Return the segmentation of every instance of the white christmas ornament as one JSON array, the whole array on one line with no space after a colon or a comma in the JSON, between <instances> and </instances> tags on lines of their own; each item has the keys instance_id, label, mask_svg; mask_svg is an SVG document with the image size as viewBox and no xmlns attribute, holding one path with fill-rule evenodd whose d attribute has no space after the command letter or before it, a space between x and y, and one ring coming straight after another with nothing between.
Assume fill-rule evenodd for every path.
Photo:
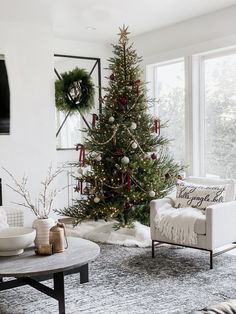
<instances>
[{"instance_id":1,"label":"white christmas ornament","mask_svg":"<svg viewBox=\"0 0 236 314\"><path fill-rule=\"evenodd\" d=\"M121 160L122 164L128 164L129 162L129 158L126 156L124 156Z\"/></svg>"},{"instance_id":2,"label":"white christmas ornament","mask_svg":"<svg viewBox=\"0 0 236 314\"><path fill-rule=\"evenodd\" d=\"M116 119L112 116L111 116L108 121L110 122L108 123L113 123L115 120Z\"/></svg>"},{"instance_id":3,"label":"white christmas ornament","mask_svg":"<svg viewBox=\"0 0 236 314\"><path fill-rule=\"evenodd\" d=\"M149 195L150 197L154 197L155 195L155 191L151 190L150 192L149 190Z\"/></svg>"},{"instance_id":4,"label":"white christmas ornament","mask_svg":"<svg viewBox=\"0 0 236 314\"><path fill-rule=\"evenodd\" d=\"M135 130L137 128L137 124L134 122L132 122L130 126L130 129Z\"/></svg>"},{"instance_id":5,"label":"white christmas ornament","mask_svg":"<svg viewBox=\"0 0 236 314\"><path fill-rule=\"evenodd\" d=\"M100 202L100 198L99 197L95 197L94 199L94 203L99 203Z\"/></svg>"},{"instance_id":6,"label":"white christmas ornament","mask_svg":"<svg viewBox=\"0 0 236 314\"><path fill-rule=\"evenodd\" d=\"M83 175L84 173L84 168L81 167L77 169L78 174Z\"/></svg>"},{"instance_id":7,"label":"white christmas ornament","mask_svg":"<svg viewBox=\"0 0 236 314\"><path fill-rule=\"evenodd\" d=\"M95 157L96 161L101 161L102 158L101 155L99 155L99 154Z\"/></svg>"},{"instance_id":8,"label":"white christmas ornament","mask_svg":"<svg viewBox=\"0 0 236 314\"><path fill-rule=\"evenodd\" d=\"M135 149L136 149L138 145L137 144L136 142L133 142L131 145L132 148Z\"/></svg>"}]
</instances>

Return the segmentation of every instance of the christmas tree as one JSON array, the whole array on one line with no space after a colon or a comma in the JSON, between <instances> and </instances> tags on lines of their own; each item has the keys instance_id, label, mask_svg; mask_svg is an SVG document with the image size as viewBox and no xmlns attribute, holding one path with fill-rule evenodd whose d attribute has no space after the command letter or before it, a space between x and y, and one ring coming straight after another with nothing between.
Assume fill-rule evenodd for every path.
<instances>
[{"instance_id":1,"label":"christmas tree","mask_svg":"<svg viewBox=\"0 0 236 314\"><path fill-rule=\"evenodd\" d=\"M118 222L118 226L131 226L135 220L145 224L149 224L149 203L151 199L163 197L170 191L175 184L180 168L166 152L165 148L169 141L160 134L163 126L158 118L154 119L148 113L149 102L146 96L146 84L141 81L140 60L128 38L128 28L123 26L120 30L118 44L114 45L114 56L109 59L110 76L108 78L108 87L104 89L106 94L103 100L103 109L97 121L94 120L93 126L87 132L87 138L84 145L77 145L80 152L80 160L77 178L78 182L77 191L83 194L86 192L86 197L82 196L73 206L60 210L60 214L66 215L75 218L76 224L85 219L104 219L115 218ZM84 163L88 166L85 171ZM86 189L82 188L86 182ZM86 156L84 161L85 151L86 149Z\"/></svg>"}]
</instances>

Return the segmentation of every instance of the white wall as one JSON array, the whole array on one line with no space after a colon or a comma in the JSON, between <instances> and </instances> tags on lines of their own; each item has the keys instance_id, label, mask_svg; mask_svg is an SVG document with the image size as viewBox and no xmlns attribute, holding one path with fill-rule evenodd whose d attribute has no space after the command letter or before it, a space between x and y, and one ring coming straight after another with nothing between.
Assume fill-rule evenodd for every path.
<instances>
[{"instance_id":1,"label":"white wall","mask_svg":"<svg viewBox=\"0 0 236 314\"><path fill-rule=\"evenodd\" d=\"M6 183L14 185L9 177L1 168L4 167L13 173L16 178L21 179L24 174L28 175L29 187L33 201L38 194L40 182L45 176L50 163L55 164L56 159L55 142L55 133L53 75L53 51L52 46L53 32L49 17L49 8L45 0L42 0L40 4L33 0L23 0L20 2L9 0L1 3L0 22L0 54L4 54L7 68L10 87L10 109L11 113L10 130L10 135L0 135L0 177L3 178L3 205L11 207L20 207L12 203L15 202L23 203L23 199L6 187ZM25 209L26 224L30 224L34 216L30 210Z\"/></svg>"},{"instance_id":2,"label":"white wall","mask_svg":"<svg viewBox=\"0 0 236 314\"><path fill-rule=\"evenodd\" d=\"M43 25L21 22L8 22L0 21L0 52L5 55L10 87L10 108L11 112L10 131L10 135L0 135L0 167L4 167L11 171L17 178L21 178L25 172L29 179L29 189L32 193L34 199L38 193L39 183L46 173L47 169L51 162L55 164L55 137L53 85L52 74L53 68L52 45L52 28L48 25ZM22 202L22 199L3 185L3 203L8 206L18 207L11 202ZM0 168L0 175L3 179L3 184L8 183L12 183L8 176Z\"/></svg>"},{"instance_id":3,"label":"white wall","mask_svg":"<svg viewBox=\"0 0 236 314\"><path fill-rule=\"evenodd\" d=\"M143 56L144 61L143 65L145 65L165 60L181 57L214 49L218 49L227 46L236 45L236 6L232 6L232 7L199 17L158 30L143 34L143 35L134 37L135 47L137 48L139 55Z\"/></svg>"},{"instance_id":4,"label":"white wall","mask_svg":"<svg viewBox=\"0 0 236 314\"><path fill-rule=\"evenodd\" d=\"M101 57L101 64L103 69L110 52L108 47L104 45L53 39L53 32L51 24L44 20L41 24L38 18L36 24L26 18L14 22L13 18L3 20L0 15L0 53L5 55L9 79L11 98L11 135L0 135L0 167L5 167L13 173L16 178L21 178L25 173L29 178L29 189L34 199L38 194L40 181L45 177L48 166L52 163L56 167L58 162L73 161L77 160L77 153L74 151L63 151L57 152L56 148L55 131L56 133L54 98L54 74L53 70L54 62L53 53L87 56ZM11 202L22 202L22 199L4 185L11 182L8 176L0 168L0 177L3 178L3 201L4 205L12 207L19 207ZM67 194L65 193L57 198L56 206L62 207L67 204ZM27 210L25 210L26 224L30 224L34 216ZM59 181L59 185L68 183ZM104 77L104 73L102 69L102 77Z\"/></svg>"}]
</instances>

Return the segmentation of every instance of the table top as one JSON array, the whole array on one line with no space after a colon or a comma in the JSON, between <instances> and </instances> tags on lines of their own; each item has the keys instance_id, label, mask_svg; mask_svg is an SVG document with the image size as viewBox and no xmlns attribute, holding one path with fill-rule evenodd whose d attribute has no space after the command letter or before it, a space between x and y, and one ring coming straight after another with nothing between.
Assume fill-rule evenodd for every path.
<instances>
[{"instance_id":1,"label":"table top","mask_svg":"<svg viewBox=\"0 0 236 314\"><path fill-rule=\"evenodd\" d=\"M48 256L41 256L35 255L34 249L33 247L25 249L24 253L20 255L8 257L0 257L0 277L14 277L35 276L46 275L64 271L74 269L89 263L97 258L100 252L100 248L96 243L86 240L78 238L72 237L68 237L68 249L61 253L56 253L52 255Z\"/></svg>"}]
</instances>

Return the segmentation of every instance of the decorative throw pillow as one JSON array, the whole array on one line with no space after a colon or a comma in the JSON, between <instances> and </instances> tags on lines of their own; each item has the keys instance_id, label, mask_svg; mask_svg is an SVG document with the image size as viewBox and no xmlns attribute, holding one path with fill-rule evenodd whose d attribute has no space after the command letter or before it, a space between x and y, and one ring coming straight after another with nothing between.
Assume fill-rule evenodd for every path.
<instances>
[{"instance_id":1,"label":"decorative throw pillow","mask_svg":"<svg viewBox=\"0 0 236 314\"><path fill-rule=\"evenodd\" d=\"M0 228L10 227L9 226L7 222L7 216L5 211L1 206L0 209Z\"/></svg>"},{"instance_id":2,"label":"decorative throw pillow","mask_svg":"<svg viewBox=\"0 0 236 314\"><path fill-rule=\"evenodd\" d=\"M222 185L216 186L206 186L193 184L185 182L178 182L177 184L175 208L183 207L187 207L191 206L200 209L206 209L207 206L219 203L225 202L226 190L226 186Z\"/></svg>"}]
</instances>

